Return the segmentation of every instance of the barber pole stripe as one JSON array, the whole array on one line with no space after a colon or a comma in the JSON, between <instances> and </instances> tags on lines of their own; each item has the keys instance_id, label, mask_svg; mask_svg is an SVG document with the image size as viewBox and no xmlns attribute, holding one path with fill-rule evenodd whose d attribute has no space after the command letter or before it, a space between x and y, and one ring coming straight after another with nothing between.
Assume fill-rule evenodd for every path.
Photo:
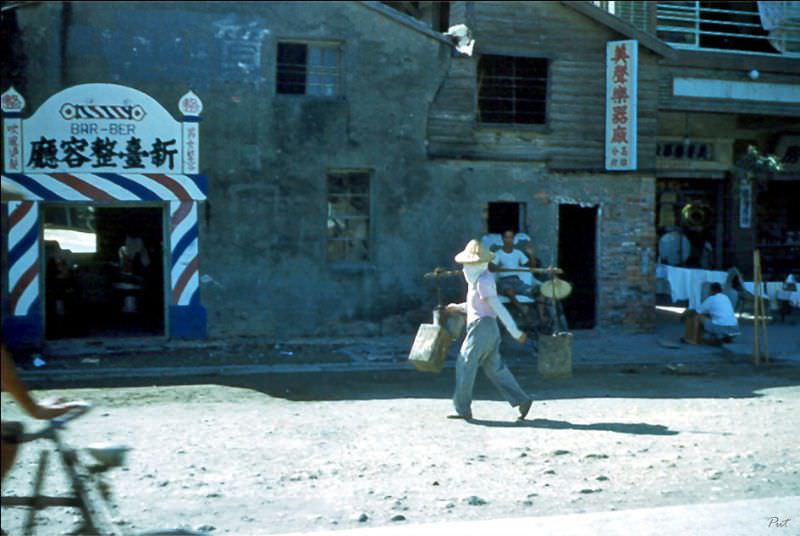
<instances>
[{"instance_id":1,"label":"barber pole stripe","mask_svg":"<svg viewBox=\"0 0 800 536\"><path fill-rule=\"evenodd\" d=\"M88 199L99 200L114 200L114 197L109 194L104 190L94 185L80 179L72 174L64 173L53 173L50 176L64 184L69 186L78 191Z\"/></svg>"},{"instance_id":2,"label":"barber pole stripe","mask_svg":"<svg viewBox=\"0 0 800 536\"><path fill-rule=\"evenodd\" d=\"M30 201L9 201L8 206L9 225L8 240L8 262L10 267L8 276L10 309L14 316L26 316L30 314L39 295L39 271L38 260L39 240L38 217L38 204Z\"/></svg>"},{"instance_id":3,"label":"barber pole stripe","mask_svg":"<svg viewBox=\"0 0 800 536\"><path fill-rule=\"evenodd\" d=\"M203 176L195 175L144 173L139 174L131 173L122 174L112 173L43 173L23 174L10 173L2 175L2 182L21 190L30 199L52 201L156 201L160 200L177 201L206 200L206 181Z\"/></svg>"},{"instance_id":4,"label":"barber pole stripe","mask_svg":"<svg viewBox=\"0 0 800 536\"><path fill-rule=\"evenodd\" d=\"M187 306L191 303L199 287L199 276L197 203L193 201L174 202L170 202L170 234L172 267L171 272L171 305Z\"/></svg>"},{"instance_id":5,"label":"barber pole stripe","mask_svg":"<svg viewBox=\"0 0 800 536\"><path fill-rule=\"evenodd\" d=\"M88 201L93 199L85 193L86 189L82 188L83 183L71 181L67 178L60 179L56 177L63 174L53 174L51 175L43 175L38 177L38 181L41 186L47 190L53 192L61 199L66 199L80 201Z\"/></svg>"}]
</instances>

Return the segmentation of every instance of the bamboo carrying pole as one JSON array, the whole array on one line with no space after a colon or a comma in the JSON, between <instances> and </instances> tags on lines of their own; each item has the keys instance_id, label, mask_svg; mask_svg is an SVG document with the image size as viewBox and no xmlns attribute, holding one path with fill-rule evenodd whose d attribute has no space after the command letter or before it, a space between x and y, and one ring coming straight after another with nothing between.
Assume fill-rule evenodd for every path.
<instances>
[{"instance_id":1,"label":"bamboo carrying pole","mask_svg":"<svg viewBox=\"0 0 800 536\"><path fill-rule=\"evenodd\" d=\"M769 363L767 330L766 325L766 316L767 312L765 308L762 289L762 275L760 257L760 251L756 249L754 252L754 285L753 289L754 293L754 324L753 355L754 363L757 367L762 361L762 356L764 363ZM763 334L763 355L760 346L760 339Z\"/></svg>"}]
</instances>

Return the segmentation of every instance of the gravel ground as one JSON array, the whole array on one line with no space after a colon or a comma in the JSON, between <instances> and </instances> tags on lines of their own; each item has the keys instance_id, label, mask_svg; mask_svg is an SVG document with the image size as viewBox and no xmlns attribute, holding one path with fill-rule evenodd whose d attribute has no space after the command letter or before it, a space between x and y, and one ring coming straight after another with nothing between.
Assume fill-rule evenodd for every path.
<instances>
[{"instance_id":1,"label":"gravel ground","mask_svg":"<svg viewBox=\"0 0 800 536\"><path fill-rule=\"evenodd\" d=\"M800 487L800 369L793 367L752 368L748 365L723 365L691 374L669 374L661 367L611 367L578 369L571 380L543 382L530 367L516 372L521 384L538 398L526 422L515 422L516 413L479 377L471 422L446 420L451 411L452 369L437 376L413 372L343 373L183 379L184 385L128 385L87 386L36 392L37 397L60 396L90 400L96 408L72 425L65 435L78 446L106 440L133 446L126 468L110 473L124 529L185 526L217 534L255 535L397 524L547 515L797 495ZM29 490L39 445L29 443L3 486L3 494L23 494ZM41 513L42 534L61 534L74 527L74 513ZM2 528L13 535L23 519L20 510L3 509ZM18 410L5 392L2 398L3 419L19 418ZM45 486L49 495L64 489L64 479L54 471Z\"/></svg>"}]
</instances>

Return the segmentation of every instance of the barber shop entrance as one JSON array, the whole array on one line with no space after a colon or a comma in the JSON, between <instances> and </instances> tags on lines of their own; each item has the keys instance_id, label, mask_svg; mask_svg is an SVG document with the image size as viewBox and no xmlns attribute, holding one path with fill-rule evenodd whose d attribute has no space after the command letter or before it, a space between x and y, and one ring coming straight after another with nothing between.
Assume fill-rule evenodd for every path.
<instances>
[{"instance_id":1,"label":"barber shop entrance","mask_svg":"<svg viewBox=\"0 0 800 536\"><path fill-rule=\"evenodd\" d=\"M91 205L61 205L48 203L43 206L45 334L47 339L156 336L163 336L165 332L165 302L163 209L159 207L110 207Z\"/></svg>"},{"instance_id":2,"label":"barber shop entrance","mask_svg":"<svg viewBox=\"0 0 800 536\"><path fill-rule=\"evenodd\" d=\"M10 347L36 346L46 341L82 338L92 339L134 337L205 338L208 319L200 298L199 236L198 215L207 190L206 178L199 174L199 117L203 103L190 91L178 100L182 121L178 121L153 98L135 89L112 84L86 84L70 87L46 99L29 119L21 118L26 100L12 88L2 94L4 158L2 184L14 196L3 194L4 243L7 260L6 286L3 290L3 340Z\"/></svg>"}]
</instances>

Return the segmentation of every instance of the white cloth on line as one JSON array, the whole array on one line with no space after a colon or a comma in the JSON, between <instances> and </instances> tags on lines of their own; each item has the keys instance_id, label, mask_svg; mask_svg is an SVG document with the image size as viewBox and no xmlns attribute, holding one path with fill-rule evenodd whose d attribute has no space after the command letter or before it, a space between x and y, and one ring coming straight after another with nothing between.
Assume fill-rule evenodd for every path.
<instances>
[{"instance_id":1,"label":"white cloth on line","mask_svg":"<svg viewBox=\"0 0 800 536\"><path fill-rule=\"evenodd\" d=\"M656 272L657 277L665 277L669 282L672 301L688 300L688 307L695 310L702 302L701 298L702 284L705 282L718 282L723 286L727 278L727 272L708 270L686 268L667 265L658 265Z\"/></svg>"}]
</instances>

